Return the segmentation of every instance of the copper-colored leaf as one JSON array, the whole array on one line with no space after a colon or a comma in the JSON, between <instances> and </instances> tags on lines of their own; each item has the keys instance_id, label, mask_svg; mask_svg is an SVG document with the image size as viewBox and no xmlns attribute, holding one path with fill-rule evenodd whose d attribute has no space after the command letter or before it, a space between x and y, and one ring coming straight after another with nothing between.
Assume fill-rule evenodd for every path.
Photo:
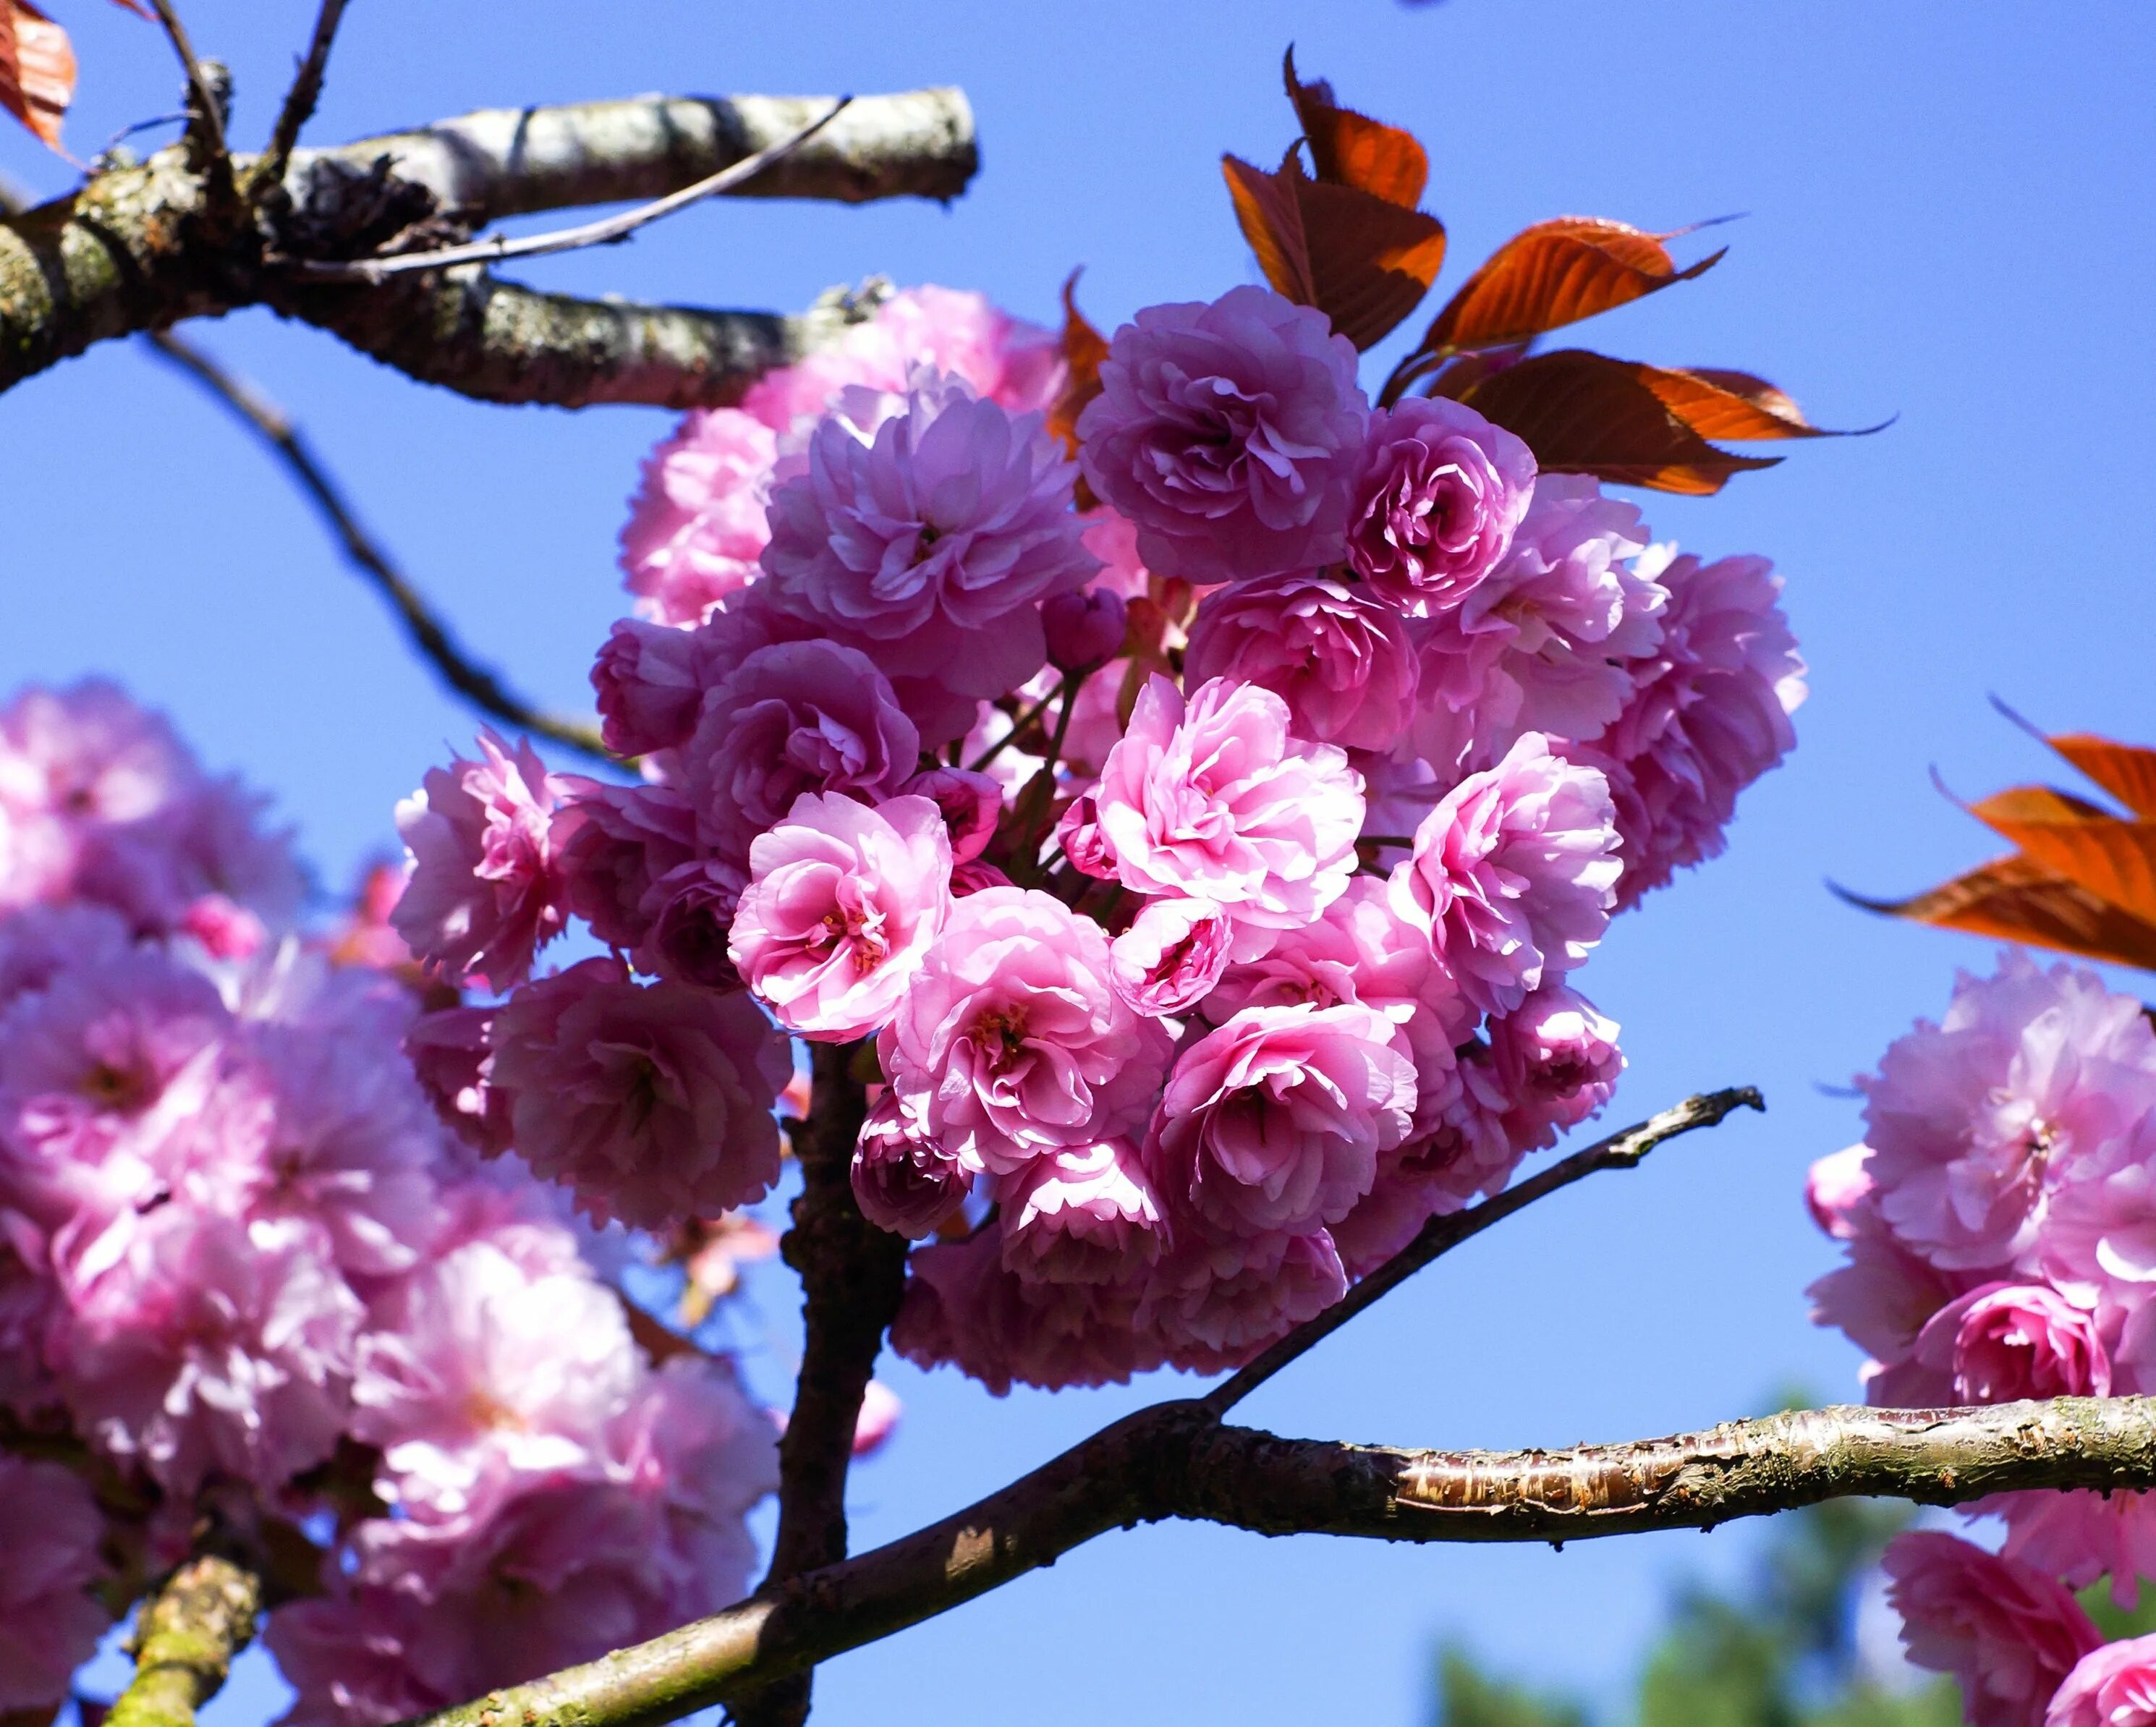
<instances>
[{"instance_id":1,"label":"copper-colored leaf","mask_svg":"<svg viewBox=\"0 0 2156 1727\"><path fill-rule=\"evenodd\" d=\"M59 150L62 122L74 89L78 68L66 32L26 0L0 0L0 109L17 118L49 146Z\"/></svg>"},{"instance_id":2,"label":"copper-colored leaf","mask_svg":"<svg viewBox=\"0 0 2156 1727\"><path fill-rule=\"evenodd\" d=\"M1866 909L1923 923L1994 938L2033 944L2102 960L2156 970L2156 925L2107 902L2025 856L1998 858L1927 892L1899 902L1876 901L1835 889L1844 899Z\"/></svg>"},{"instance_id":3,"label":"copper-colored leaf","mask_svg":"<svg viewBox=\"0 0 2156 1727\"><path fill-rule=\"evenodd\" d=\"M1657 369L1650 383L1671 410L1702 436L1738 441L1763 440L1840 435L1811 425L1786 393L1752 374L1721 368Z\"/></svg>"},{"instance_id":4,"label":"copper-colored leaf","mask_svg":"<svg viewBox=\"0 0 2156 1727\"><path fill-rule=\"evenodd\" d=\"M1445 232L1436 218L1351 185L1312 179L1293 152L1270 175L1233 157L1223 160L1239 222L1270 284L1284 296L1324 311L1336 331L1363 350L1394 328L1419 304L1443 264Z\"/></svg>"},{"instance_id":5,"label":"copper-colored leaf","mask_svg":"<svg viewBox=\"0 0 2156 1727\"><path fill-rule=\"evenodd\" d=\"M1578 349L1528 357L1477 378L1460 390L1457 398L1524 439L1544 470L1589 474L1604 481L1694 496L1716 493L1733 473L1771 466L1780 459L1739 456L1711 445L1668 404L1655 387L1659 369Z\"/></svg>"},{"instance_id":6,"label":"copper-colored leaf","mask_svg":"<svg viewBox=\"0 0 2156 1727\"><path fill-rule=\"evenodd\" d=\"M1328 80L1303 83L1297 75L1291 45L1284 61L1284 80L1309 147L1315 175L1320 182L1354 188L1410 212L1417 208L1428 180L1428 157L1421 144L1409 132L1338 105Z\"/></svg>"},{"instance_id":7,"label":"copper-colored leaf","mask_svg":"<svg viewBox=\"0 0 2156 1727\"><path fill-rule=\"evenodd\" d=\"M2156 820L2156 750L2117 743L2092 735L2076 733L2051 737L2046 740L2068 762L2140 816Z\"/></svg>"},{"instance_id":8,"label":"copper-colored leaf","mask_svg":"<svg viewBox=\"0 0 2156 1727\"><path fill-rule=\"evenodd\" d=\"M1078 447L1075 427L1080 413L1101 391L1100 368L1109 351L1109 342L1079 310L1075 301L1075 290L1082 270L1074 270L1061 289L1065 317L1061 335L1061 348L1066 370L1064 384L1047 417L1048 429L1062 441L1074 457Z\"/></svg>"},{"instance_id":9,"label":"copper-colored leaf","mask_svg":"<svg viewBox=\"0 0 2156 1727\"><path fill-rule=\"evenodd\" d=\"M1972 813L2014 845L2035 865L2072 882L2123 912L2156 924L2156 821L2122 820L2082 799L2043 788L2015 788L1972 806Z\"/></svg>"},{"instance_id":10,"label":"copper-colored leaf","mask_svg":"<svg viewBox=\"0 0 2156 1727\"><path fill-rule=\"evenodd\" d=\"M1442 352L1512 343L1587 318L1704 273L1725 254L1721 250L1680 271L1659 237L1617 222L1587 218L1562 218L1535 224L1503 244L1452 297L1434 321L1421 345L1425 352Z\"/></svg>"}]
</instances>

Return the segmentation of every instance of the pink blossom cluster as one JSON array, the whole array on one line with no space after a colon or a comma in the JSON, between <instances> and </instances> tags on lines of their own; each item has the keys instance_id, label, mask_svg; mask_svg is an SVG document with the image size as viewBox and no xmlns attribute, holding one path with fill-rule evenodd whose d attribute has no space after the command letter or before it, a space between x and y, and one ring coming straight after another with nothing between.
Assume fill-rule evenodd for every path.
<instances>
[{"instance_id":1,"label":"pink blossom cluster","mask_svg":"<svg viewBox=\"0 0 2156 1727\"><path fill-rule=\"evenodd\" d=\"M2149 1392L2156 1381L2156 1034L2139 1000L2107 989L2093 973L2008 953L1990 977L1960 976L1946 1014L1899 1038L1861 1086L1866 1098L1864 1140L1815 1164L1807 1195L1815 1220L1845 1247L1845 1262L1812 1287L1817 1319L1843 1329L1871 1359L1863 1372L1870 1401L1895 1407ZM2107 1575L2123 1603L2156 1570L2156 1495L2027 1492L1993 1496L1970 1509L2005 1519L2005 1543L1996 1556L1942 1532L1906 1536L1889 1553L1888 1567L1912 1659L1961 1677L1969 1720L1979 1727L2097 1727L2097 1723L2156 1719L2156 1638L2105 1645L2070 1592Z\"/></svg>"},{"instance_id":2,"label":"pink blossom cluster","mask_svg":"<svg viewBox=\"0 0 2156 1727\"><path fill-rule=\"evenodd\" d=\"M1615 1026L1572 987L1617 907L1717 846L1737 792L1786 750L1801 671L1763 565L1676 560L1590 481L1542 475L1517 438L1445 400L1373 410L1322 315L1254 287L1204 306L1154 306L1115 336L1070 460L1042 414L1065 381L1054 344L971 298L930 289L891 299L819 361L767 379L738 410L693 416L652 460L624 546L642 615L616 624L592 672L608 745L639 770L629 784L549 773L530 748L486 736L400 812L414 865L396 928L437 976L504 997L421 1024L437 1088L482 1147L507 1143L597 1217L652 1227L742 1204L778 1175L769 1113L792 1038L873 1046L875 1084L853 1173L867 1216L921 1241L893 1343L917 1362L954 1362L993 1386L1091 1383L1167 1364L1205 1370L1245 1360L1445 1213L1503 1187L1521 1159L1603 1106L1623 1066ZM577 920L608 953L542 975L534 956Z\"/></svg>"},{"instance_id":3,"label":"pink blossom cluster","mask_svg":"<svg viewBox=\"0 0 2156 1727\"><path fill-rule=\"evenodd\" d=\"M292 1719L375 1727L664 1629L742 1594L754 1556L743 1514L775 1483L774 1431L723 1359L696 1354L650 1365L557 1192L512 1160L481 1164L441 1116L420 1074L444 1058L395 967L403 950L366 917L336 945L354 964L284 933L290 861L244 794L202 776L164 723L107 686L19 696L0 722L0 781L19 795L23 846L0 855L0 1433L34 1435L49 1454L71 1434L150 1511L144 1527L116 1534L81 1474L0 1451L0 1710L54 1704L110 1622L98 1595L112 1552L138 1541L151 1571L179 1558L200 1506L334 1524L320 1596L279 1608L268 1634L300 1696ZM217 857L253 863L209 874L191 799L225 811ZM166 897L121 898L102 861L123 854ZM231 912L216 923L195 914L213 882ZM219 940L245 914L249 940ZM370 1492L386 1513L352 1511Z\"/></svg>"}]
</instances>

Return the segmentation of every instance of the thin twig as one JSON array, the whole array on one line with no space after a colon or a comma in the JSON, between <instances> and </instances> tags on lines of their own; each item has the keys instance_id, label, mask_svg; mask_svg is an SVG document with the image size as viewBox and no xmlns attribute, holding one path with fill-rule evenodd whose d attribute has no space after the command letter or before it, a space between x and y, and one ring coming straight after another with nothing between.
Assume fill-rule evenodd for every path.
<instances>
[{"instance_id":1,"label":"thin twig","mask_svg":"<svg viewBox=\"0 0 2156 1727\"><path fill-rule=\"evenodd\" d=\"M256 170L259 184L270 185L282 178L293 150L305 124L313 115L321 95L328 59L347 0L322 0L309 48L282 105L267 149Z\"/></svg>"},{"instance_id":2,"label":"thin twig","mask_svg":"<svg viewBox=\"0 0 2156 1727\"><path fill-rule=\"evenodd\" d=\"M187 75L196 112L208 146L208 167L230 189L230 158L224 133L222 103L194 50L184 27L171 0L149 0Z\"/></svg>"},{"instance_id":3,"label":"thin twig","mask_svg":"<svg viewBox=\"0 0 2156 1727\"><path fill-rule=\"evenodd\" d=\"M1338 1301L1276 1342L1199 1401L1214 1416L1223 1416L1271 1377L1436 1258L1533 1202L1602 1169L1634 1167L1656 1145L1696 1128L1715 1126L1739 1107L1764 1111L1763 1098L1755 1087L1742 1087L1695 1096L1570 1156L1470 1209L1432 1218L1404 1248L1348 1290Z\"/></svg>"},{"instance_id":4,"label":"thin twig","mask_svg":"<svg viewBox=\"0 0 2156 1727\"><path fill-rule=\"evenodd\" d=\"M536 734L603 761L615 761L590 723L548 714L508 690L493 672L472 660L451 635L447 625L361 525L337 484L317 460L304 435L277 404L196 346L170 332L155 332L146 337L158 352L184 371L256 434L281 461L341 546L347 560L395 610L410 641L449 686L478 708L511 727Z\"/></svg>"},{"instance_id":5,"label":"thin twig","mask_svg":"<svg viewBox=\"0 0 2156 1727\"><path fill-rule=\"evenodd\" d=\"M799 148L843 111L854 99L841 95L824 115L788 137L688 187L631 210L576 227L521 238L498 237L429 252L350 262L300 261L293 266L298 274L316 280L377 283L396 275L541 255L619 242L639 229L701 201L738 188Z\"/></svg>"}]
</instances>

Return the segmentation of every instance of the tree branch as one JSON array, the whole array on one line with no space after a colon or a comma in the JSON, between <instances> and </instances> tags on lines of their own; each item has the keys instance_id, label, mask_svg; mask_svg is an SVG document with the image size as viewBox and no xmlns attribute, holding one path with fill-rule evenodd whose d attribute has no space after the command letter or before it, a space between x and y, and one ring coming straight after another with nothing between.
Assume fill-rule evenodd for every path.
<instances>
[{"instance_id":1,"label":"tree branch","mask_svg":"<svg viewBox=\"0 0 2156 1727\"><path fill-rule=\"evenodd\" d=\"M255 170L264 180L282 180L301 131L316 111L321 93L328 59L347 0L322 0L309 47L280 109L268 147Z\"/></svg>"},{"instance_id":2,"label":"tree branch","mask_svg":"<svg viewBox=\"0 0 2156 1727\"><path fill-rule=\"evenodd\" d=\"M867 1221L854 1200L850 1164L866 1109L865 1087L852 1071L853 1046L814 1046L811 1108L795 1144L804 1180L781 1252L803 1282L805 1336L795 1401L780 1443L779 1522L765 1589L845 1559L849 1545L844 1498L855 1432L866 1385L903 1292L907 1242ZM811 1693L806 1670L738 1700L734 1714L744 1727L776 1727L806 1719Z\"/></svg>"},{"instance_id":3,"label":"tree branch","mask_svg":"<svg viewBox=\"0 0 2156 1727\"><path fill-rule=\"evenodd\" d=\"M417 378L492 400L571 405L625 401L678 408L731 402L763 368L800 357L845 327L829 307L802 317L634 306L537 293L465 270L371 288L307 286L291 280L294 260L347 260L456 241L487 220L586 202L664 198L802 130L830 106L829 99L742 98L723 101L657 99L472 116L419 132L364 141L340 151L297 151L281 182L258 180L254 157L233 162L254 203L219 197L187 146L99 174L70 196L0 221L0 391L102 341L259 304L330 329ZM836 121L741 191L850 201L908 195L948 198L962 191L975 165L970 111L955 90L856 98Z\"/></svg>"},{"instance_id":4,"label":"tree branch","mask_svg":"<svg viewBox=\"0 0 2156 1727\"><path fill-rule=\"evenodd\" d=\"M551 739L603 762L614 763L593 723L548 714L507 689L495 674L469 656L443 620L362 526L341 488L316 456L310 443L280 408L195 345L169 332L156 332L146 338L162 356L187 373L259 438L298 485L341 546L347 561L392 607L413 648L432 665L444 683L482 712L512 727Z\"/></svg>"},{"instance_id":5,"label":"tree branch","mask_svg":"<svg viewBox=\"0 0 2156 1727\"><path fill-rule=\"evenodd\" d=\"M234 1658L251 1642L260 1602L260 1581L255 1575L222 1557L203 1556L189 1560L141 1604L130 1646L136 1664L134 1677L106 1718L107 1727L193 1727L197 1711L222 1688Z\"/></svg>"},{"instance_id":6,"label":"tree branch","mask_svg":"<svg viewBox=\"0 0 2156 1727\"><path fill-rule=\"evenodd\" d=\"M1663 1142L1697 1128L1715 1126L1739 1107L1764 1112L1763 1098L1755 1087L1742 1087L1695 1096L1561 1160L1470 1209L1432 1218L1405 1248L1349 1289L1341 1299L1271 1345L1201 1400L1214 1416L1221 1416L1275 1375L1440 1256L1538 1200L1602 1169L1633 1168Z\"/></svg>"},{"instance_id":7,"label":"tree branch","mask_svg":"<svg viewBox=\"0 0 2156 1727\"><path fill-rule=\"evenodd\" d=\"M1839 1407L1732 1423L1670 1438L1551 1452L1477 1452L1406 1451L1287 1439L1217 1423L1197 1402L1164 1403L1125 1419L972 1508L870 1553L808 1575L659 1639L426 1719L425 1727L654 1727L932 1617L1029 1571L1110 1529L1168 1518L1214 1521L1270 1534L1311 1532L1421 1542L1563 1541L1666 1529L1703 1528L1845 1496L1887 1496L1940 1506L2029 1488L2141 1489L2156 1486L2156 1399L2118 1398L1908 1411Z\"/></svg>"}]
</instances>

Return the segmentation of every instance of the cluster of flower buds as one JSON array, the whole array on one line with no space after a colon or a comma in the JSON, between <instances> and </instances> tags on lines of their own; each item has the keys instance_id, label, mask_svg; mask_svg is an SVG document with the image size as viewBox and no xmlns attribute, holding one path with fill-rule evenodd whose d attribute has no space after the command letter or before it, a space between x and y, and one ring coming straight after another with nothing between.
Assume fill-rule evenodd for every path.
<instances>
[{"instance_id":1,"label":"cluster of flower buds","mask_svg":"<svg viewBox=\"0 0 2156 1727\"><path fill-rule=\"evenodd\" d=\"M894 1344L920 1363L952 1362L990 1385L1096 1384L1166 1364L1205 1371L1240 1362L1604 1103L1623 1065L1614 1025L1570 987L1615 912L1719 847L1738 792L1788 750L1803 671L1763 561L1681 558L1589 478L1542 473L1519 439L1446 398L1370 407L1352 347L1317 311L1244 286L1209 304L1153 306L1114 335L1092 393L1075 390L1055 340L968 296L930 289L891 296L815 360L766 378L735 408L693 414L649 462L623 548L639 615L616 624L593 671L608 746L641 768L633 784L550 774L530 748L488 736L399 812L416 864L395 927L439 978L501 996L421 1023L436 1093L480 1145L514 1148L594 1217L652 1229L743 1205L778 1178L772 1103L794 1066L790 1039L859 1045L875 1076L854 1187L870 1219L920 1241ZM536 976L534 955L577 919L604 952Z\"/></svg>"}]
</instances>

